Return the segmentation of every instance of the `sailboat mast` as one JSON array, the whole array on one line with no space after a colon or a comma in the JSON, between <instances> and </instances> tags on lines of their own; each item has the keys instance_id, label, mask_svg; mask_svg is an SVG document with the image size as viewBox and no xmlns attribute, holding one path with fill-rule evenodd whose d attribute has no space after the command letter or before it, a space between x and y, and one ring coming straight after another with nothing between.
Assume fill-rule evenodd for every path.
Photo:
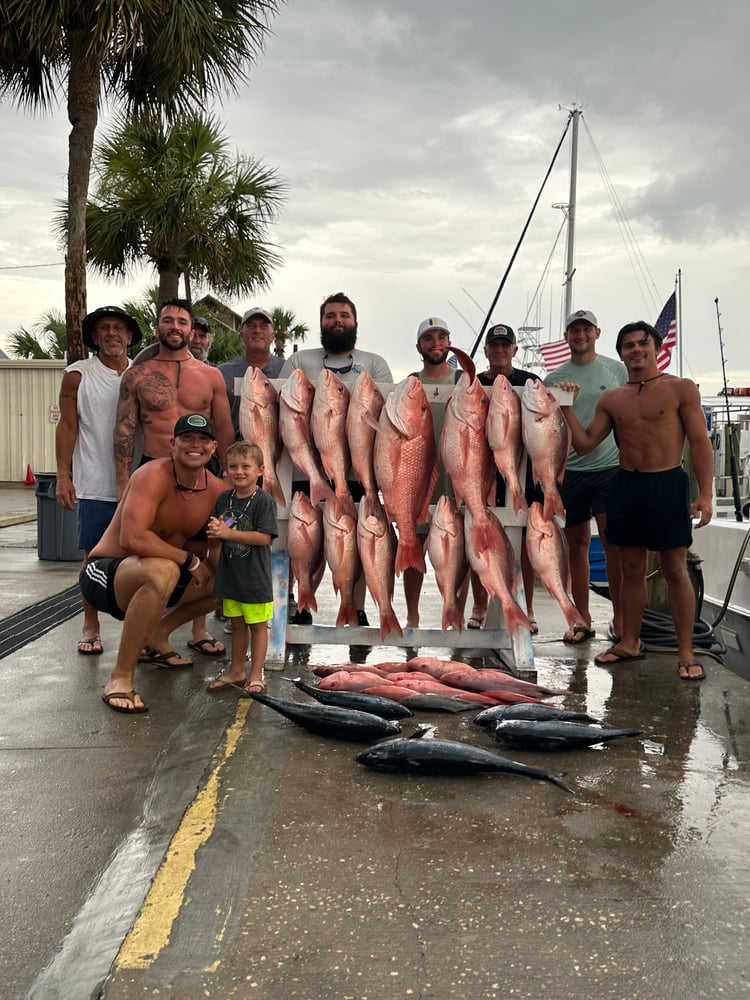
<instances>
[{"instance_id":1,"label":"sailboat mast","mask_svg":"<svg viewBox=\"0 0 750 1000\"><path fill-rule=\"evenodd\" d=\"M578 128L581 109L575 106L568 112L572 123L571 138L570 169L569 192L567 215L566 265L565 270L565 305L564 316L566 317L573 312L573 279L574 275L575 225L577 177L578 143Z\"/></svg>"}]
</instances>

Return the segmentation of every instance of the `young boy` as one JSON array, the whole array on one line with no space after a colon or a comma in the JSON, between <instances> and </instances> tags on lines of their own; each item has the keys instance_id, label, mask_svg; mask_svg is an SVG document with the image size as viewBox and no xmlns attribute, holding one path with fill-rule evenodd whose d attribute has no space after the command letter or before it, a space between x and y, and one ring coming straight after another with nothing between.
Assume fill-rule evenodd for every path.
<instances>
[{"instance_id":1,"label":"young boy","mask_svg":"<svg viewBox=\"0 0 750 1000\"><path fill-rule=\"evenodd\" d=\"M273 614L273 599L270 544L278 533L275 502L257 483L263 472L263 454L258 444L239 441L227 449L226 469L234 489L220 493L207 526L211 562L217 566L214 595L223 599L223 612L232 624L231 661L229 671L209 683L207 690L212 693L241 685L247 693L265 691L263 670L268 644L268 624ZM251 673L246 679L246 667L249 625Z\"/></svg>"}]
</instances>

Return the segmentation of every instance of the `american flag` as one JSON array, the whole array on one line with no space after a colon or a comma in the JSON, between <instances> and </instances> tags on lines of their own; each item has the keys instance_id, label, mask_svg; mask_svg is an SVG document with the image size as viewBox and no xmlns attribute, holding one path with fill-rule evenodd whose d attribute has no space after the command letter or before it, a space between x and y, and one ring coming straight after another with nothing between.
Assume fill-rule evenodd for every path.
<instances>
[{"instance_id":1,"label":"american flag","mask_svg":"<svg viewBox=\"0 0 750 1000\"><path fill-rule=\"evenodd\" d=\"M557 342L539 345L539 350L541 354L546 368L549 373L570 359L570 351L567 340L563 339Z\"/></svg>"},{"instance_id":2,"label":"american flag","mask_svg":"<svg viewBox=\"0 0 750 1000\"><path fill-rule=\"evenodd\" d=\"M655 328L663 338L662 345L657 355L657 367L660 372L666 370L670 364L673 347L676 347L677 339L676 304L676 293L672 292L655 323Z\"/></svg>"}]
</instances>

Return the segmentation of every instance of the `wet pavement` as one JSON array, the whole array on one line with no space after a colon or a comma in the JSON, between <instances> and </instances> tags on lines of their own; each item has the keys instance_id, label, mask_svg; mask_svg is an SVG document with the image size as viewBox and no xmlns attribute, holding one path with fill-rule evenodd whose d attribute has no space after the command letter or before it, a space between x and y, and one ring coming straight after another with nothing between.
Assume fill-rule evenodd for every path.
<instances>
[{"instance_id":1,"label":"wet pavement","mask_svg":"<svg viewBox=\"0 0 750 1000\"><path fill-rule=\"evenodd\" d=\"M748 685L705 655L708 678L702 685L678 682L673 655L661 652L616 669L596 667L592 657L604 647L609 605L594 597L596 640L575 648L561 644L562 615L545 594L534 599L541 632L534 644L538 680L572 692L560 700L617 726L641 728L639 737L567 754L506 752L472 724L473 713L418 716L437 725L440 737L465 741L553 771L564 771L572 794L543 782L505 775L447 779L375 774L354 761L363 746L311 736L266 707L227 693L209 697L204 686L221 664L199 656L192 671L139 667L138 686L152 710L137 719L109 713L99 698L113 663L120 625L103 621L104 657L81 657L74 652L82 619L75 617L0 661L3 676L0 906L4 915L0 962L3 996L10 998L238 998L328 1000L543 998L732 998L750 995L746 945L750 887L747 841L750 830ZM34 523L29 521L0 527L0 618L72 584L77 566L37 560ZM304 699L284 678L310 677L313 664L348 661L348 646L297 647L282 673L268 673L269 694ZM33 514L28 492L0 490L3 524L12 506ZM366 661L406 658L403 650L374 646ZM423 621L435 616L439 601L433 586L425 587ZM185 652L188 629L175 633L175 648ZM318 621L335 606L330 597Z\"/></svg>"}]
</instances>

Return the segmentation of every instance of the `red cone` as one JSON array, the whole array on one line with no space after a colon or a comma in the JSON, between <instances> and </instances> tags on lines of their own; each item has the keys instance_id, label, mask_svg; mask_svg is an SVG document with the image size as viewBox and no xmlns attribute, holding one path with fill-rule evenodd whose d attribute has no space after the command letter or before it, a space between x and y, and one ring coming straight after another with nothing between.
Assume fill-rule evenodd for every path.
<instances>
[{"instance_id":1,"label":"red cone","mask_svg":"<svg viewBox=\"0 0 750 1000\"><path fill-rule=\"evenodd\" d=\"M24 481L24 485L29 486L34 486L36 481L30 465L31 464L27 464L26 476Z\"/></svg>"}]
</instances>

